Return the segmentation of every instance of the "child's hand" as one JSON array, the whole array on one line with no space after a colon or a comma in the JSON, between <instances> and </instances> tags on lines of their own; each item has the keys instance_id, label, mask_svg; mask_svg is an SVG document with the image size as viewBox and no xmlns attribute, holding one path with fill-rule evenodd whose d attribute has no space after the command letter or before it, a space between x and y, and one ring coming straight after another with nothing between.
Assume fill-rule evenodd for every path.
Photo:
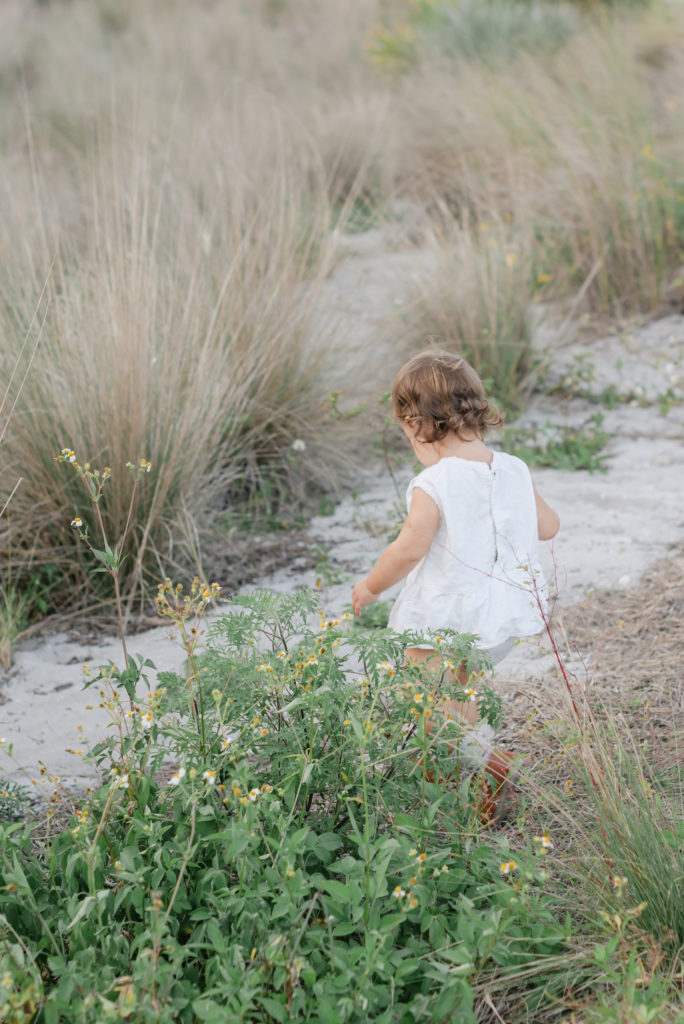
<instances>
[{"instance_id":1,"label":"child's hand","mask_svg":"<svg viewBox=\"0 0 684 1024\"><path fill-rule=\"evenodd\" d=\"M380 594L372 592L368 587L366 577L356 583L353 589L352 596L352 608L355 615L359 616L363 608L369 604L377 600Z\"/></svg>"}]
</instances>

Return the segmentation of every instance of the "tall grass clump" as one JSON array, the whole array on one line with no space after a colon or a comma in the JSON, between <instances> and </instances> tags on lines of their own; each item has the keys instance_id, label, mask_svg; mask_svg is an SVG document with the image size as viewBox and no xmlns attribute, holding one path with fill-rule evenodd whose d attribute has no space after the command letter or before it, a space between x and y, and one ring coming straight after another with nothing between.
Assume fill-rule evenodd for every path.
<instances>
[{"instance_id":1,"label":"tall grass clump","mask_svg":"<svg viewBox=\"0 0 684 1024\"><path fill-rule=\"evenodd\" d=\"M165 557L175 553L183 521L207 526L207 514L259 488L264 475L277 475L301 488L312 473L330 479L331 451L320 431L326 403L326 362L332 341L332 325L319 315L312 330L319 291L328 268L329 210L323 182L304 195L297 174L296 144L272 139L267 118L249 134L247 118L215 118L183 140L193 156L144 129L106 132L58 205L55 195L46 216L36 209L43 251L25 258L19 241L4 275L0 336L3 364L8 368L24 331L30 302L52 262L42 309L44 331L5 440L3 481L24 478L13 502L13 558L16 573L21 562L62 564L75 585L84 580L69 523L80 494L55 463L56 450L68 446L82 462L89 457L124 481L126 461L147 458L153 467L135 498L124 576L127 587L140 588L147 566L160 575ZM102 507L109 535L115 540L123 535L131 496L130 485L103 496ZM37 165L36 191L50 193L50 183ZM215 144L222 134L232 133L232 153ZM296 439L308 447L305 461L291 447ZM314 160L300 139L305 160Z\"/></svg>"},{"instance_id":2,"label":"tall grass clump","mask_svg":"<svg viewBox=\"0 0 684 1024\"><path fill-rule=\"evenodd\" d=\"M405 97L412 115L405 131L407 159L402 165L403 185L429 203L436 194L448 204L462 224L499 217L535 239L535 261L557 299L582 293L585 309L620 315L657 308L666 274L681 262L684 245L684 211L679 90L684 64L681 47L671 40L682 33L676 14L636 20L587 21L553 58L520 54L510 65L491 68L478 61L467 62L455 75L427 58Z\"/></svg>"},{"instance_id":3,"label":"tall grass clump","mask_svg":"<svg viewBox=\"0 0 684 1024\"><path fill-rule=\"evenodd\" d=\"M470 230L460 227L448 211L444 209L441 229L433 233L431 240L434 253L434 269L422 276L415 289L415 300L409 320L408 340L416 344L427 334L448 349L464 353L488 384L488 389L505 408L516 409L530 368L529 333L529 306L534 293L532 260L529 242L525 245L522 237L507 230L508 225L482 221Z\"/></svg>"}]
</instances>

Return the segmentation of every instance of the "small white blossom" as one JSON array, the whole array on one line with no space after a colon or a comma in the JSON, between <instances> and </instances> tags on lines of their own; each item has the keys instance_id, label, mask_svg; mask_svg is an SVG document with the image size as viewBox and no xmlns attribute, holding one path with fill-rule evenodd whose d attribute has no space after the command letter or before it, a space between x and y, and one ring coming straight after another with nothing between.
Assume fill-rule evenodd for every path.
<instances>
[{"instance_id":1,"label":"small white blossom","mask_svg":"<svg viewBox=\"0 0 684 1024\"><path fill-rule=\"evenodd\" d=\"M298 439L300 438L294 440L292 444L292 448L294 451L301 452L306 450L306 442L302 439Z\"/></svg>"}]
</instances>

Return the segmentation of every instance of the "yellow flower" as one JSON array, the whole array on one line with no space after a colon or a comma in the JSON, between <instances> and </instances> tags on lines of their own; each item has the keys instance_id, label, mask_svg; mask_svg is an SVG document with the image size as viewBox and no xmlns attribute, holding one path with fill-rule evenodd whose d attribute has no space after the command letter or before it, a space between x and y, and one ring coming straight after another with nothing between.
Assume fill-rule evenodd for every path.
<instances>
[{"instance_id":1,"label":"yellow flower","mask_svg":"<svg viewBox=\"0 0 684 1024\"><path fill-rule=\"evenodd\" d=\"M547 283L551 280L551 276L547 273L539 273L537 277L537 284Z\"/></svg>"},{"instance_id":2,"label":"yellow flower","mask_svg":"<svg viewBox=\"0 0 684 1024\"><path fill-rule=\"evenodd\" d=\"M508 874L517 868L517 863L513 860L509 860L511 861L500 863L500 872L503 874Z\"/></svg>"},{"instance_id":3,"label":"yellow flower","mask_svg":"<svg viewBox=\"0 0 684 1024\"><path fill-rule=\"evenodd\" d=\"M393 891L392 895L394 899L399 899L406 896L406 892L398 884Z\"/></svg>"},{"instance_id":4,"label":"yellow flower","mask_svg":"<svg viewBox=\"0 0 684 1024\"><path fill-rule=\"evenodd\" d=\"M203 772L202 777L209 785L213 785L216 779L216 772L209 769Z\"/></svg>"}]
</instances>

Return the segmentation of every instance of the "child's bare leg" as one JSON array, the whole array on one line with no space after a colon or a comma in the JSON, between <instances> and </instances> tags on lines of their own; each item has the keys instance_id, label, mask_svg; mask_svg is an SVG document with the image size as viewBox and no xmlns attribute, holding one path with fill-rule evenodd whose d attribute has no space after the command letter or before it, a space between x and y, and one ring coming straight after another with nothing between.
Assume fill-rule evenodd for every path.
<instances>
[{"instance_id":1,"label":"child's bare leg","mask_svg":"<svg viewBox=\"0 0 684 1024\"><path fill-rule=\"evenodd\" d=\"M479 713L476 702L459 702L452 700L444 700L437 707L444 717L453 718L470 726L459 745L459 753L466 763L475 768L483 768L493 778L493 786L488 786L480 811L481 820L486 823L496 821L503 816L505 803L499 799L506 789L512 756L493 747L494 731L486 721L478 727ZM440 659L438 653L432 649L408 648L405 653L406 661L421 664ZM465 689L469 680L465 664L461 662L451 674ZM429 735L438 724L429 718L426 722L426 730Z\"/></svg>"},{"instance_id":2,"label":"child's bare leg","mask_svg":"<svg viewBox=\"0 0 684 1024\"><path fill-rule=\"evenodd\" d=\"M435 707L446 717L451 717L475 726L479 718L477 703L473 701L467 702L460 702L453 700L443 700ZM434 649L408 648L405 652L406 660L414 663L439 662L440 657ZM462 661L451 674L465 690L468 683L468 675L465 665ZM428 720L426 728L429 735L435 727L435 720ZM427 667L439 667L436 665Z\"/></svg>"}]
</instances>

